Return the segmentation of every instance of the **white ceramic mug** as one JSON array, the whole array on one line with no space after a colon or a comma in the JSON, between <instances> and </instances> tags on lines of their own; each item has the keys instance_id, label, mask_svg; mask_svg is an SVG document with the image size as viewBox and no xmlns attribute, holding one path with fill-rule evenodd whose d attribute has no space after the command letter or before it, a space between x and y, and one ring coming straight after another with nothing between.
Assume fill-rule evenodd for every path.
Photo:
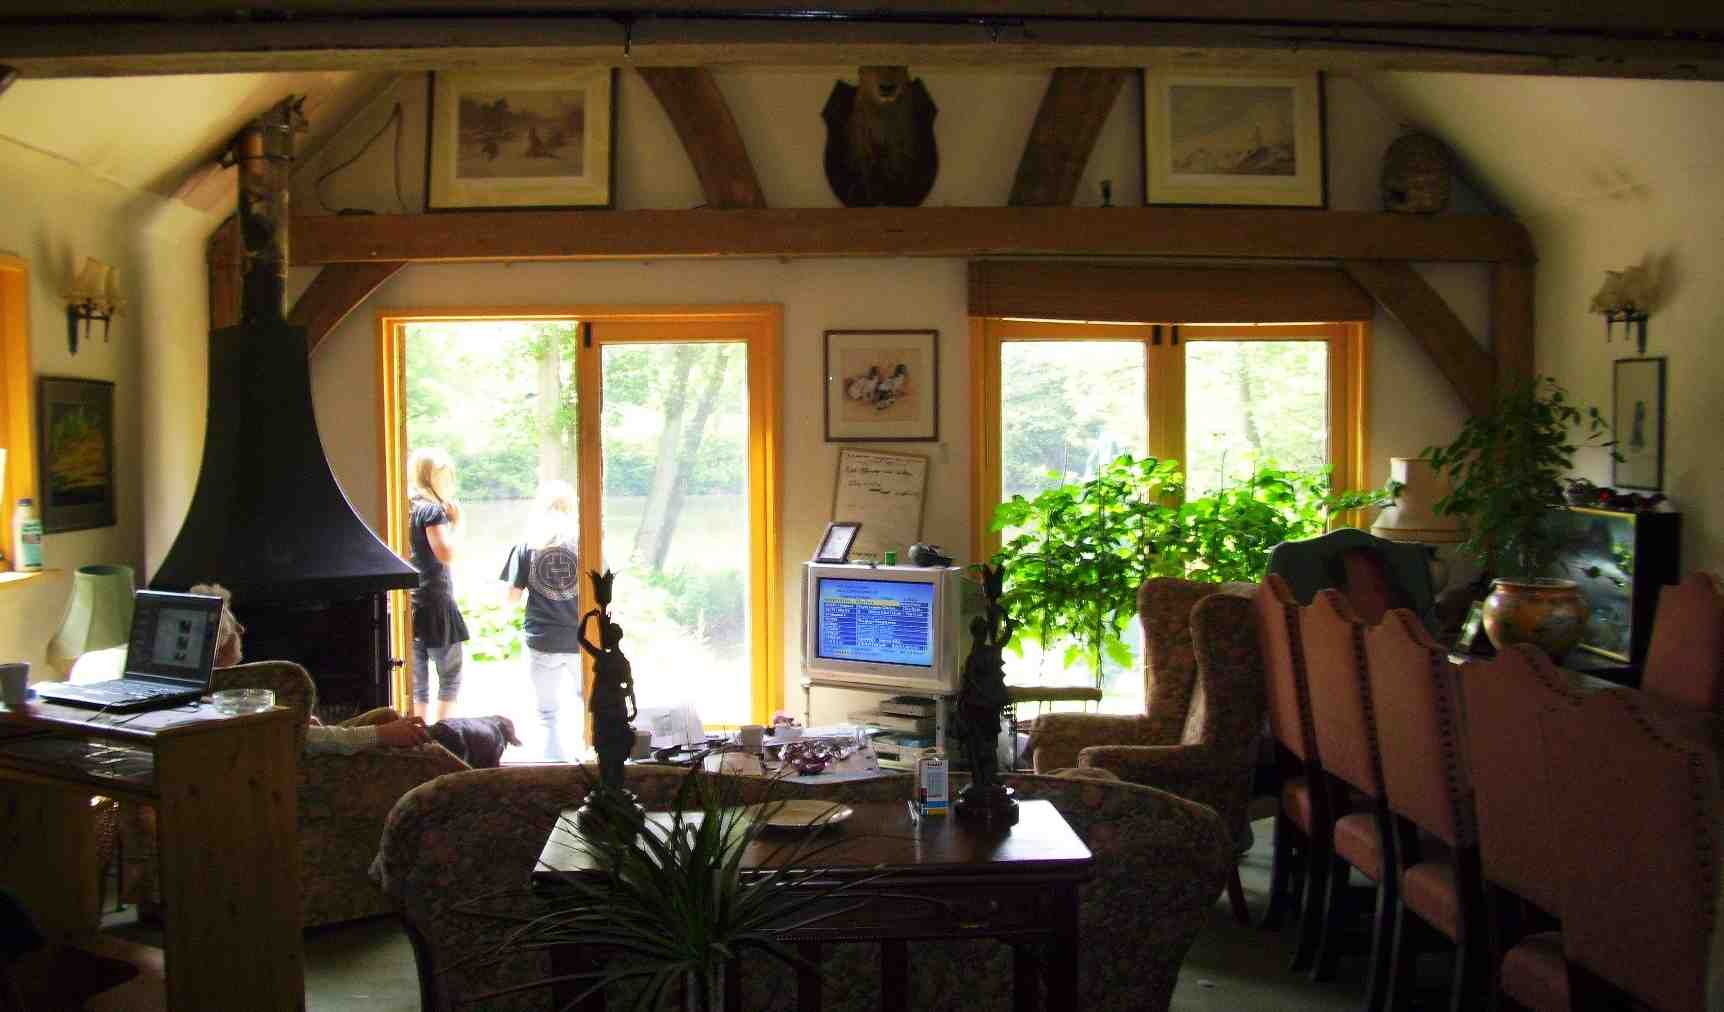
<instances>
[{"instance_id":1,"label":"white ceramic mug","mask_svg":"<svg viewBox=\"0 0 1724 1012\"><path fill-rule=\"evenodd\" d=\"M30 668L29 662L0 663L0 701L9 706L21 705L26 702Z\"/></svg>"},{"instance_id":2,"label":"white ceramic mug","mask_svg":"<svg viewBox=\"0 0 1724 1012\"><path fill-rule=\"evenodd\" d=\"M738 733L738 743L745 752L757 752L761 749L765 730L764 726L759 724L745 724L740 726Z\"/></svg>"}]
</instances>

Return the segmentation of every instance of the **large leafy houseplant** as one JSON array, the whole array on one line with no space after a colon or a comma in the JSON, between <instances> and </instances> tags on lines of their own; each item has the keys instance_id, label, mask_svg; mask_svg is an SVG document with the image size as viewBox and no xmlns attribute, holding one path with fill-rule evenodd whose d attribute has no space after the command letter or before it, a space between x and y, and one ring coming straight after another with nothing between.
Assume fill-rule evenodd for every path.
<instances>
[{"instance_id":1,"label":"large leafy houseplant","mask_svg":"<svg viewBox=\"0 0 1724 1012\"><path fill-rule=\"evenodd\" d=\"M1556 525L1548 522L1550 508L1563 504L1563 480L1572 468L1574 454L1581 445L1614 447L1608 424L1596 407L1581 407L1571 402L1566 391L1550 377L1536 377L1518 382L1503 392L1490 412L1469 418L1450 445L1424 451L1435 469L1452 479L1452 491L1435 505L1439 513L1462 517L1467 525L1466 550L1499 576L1532 577L1549 568L1562 542Z\"/></svg>"},{"instance_id":2,"label":"large leafy houseplant","mask_svg":"<svg viewBox=\"0 0 1724 1012\"><path fill-rule=\"evenodd\" d=\"M1331 492L1329 474L1262 468L1206 496L1182 501L1185 480L1176 461L1122 455L1085 482L1060 485L1029 499L1018 495L997 507L991 529L1013 532L991 562L1006 568L1005 605L1020 625L1010 647L1020 655L1025 641L1048 647L1065 644L1064 666L1085 660L1100 686L1105 662L1127 665L1132 659L1123 637L1135 612L1137 590L1145 579L1161 576L1220 581L1262 579L1273 545L1322 533L1338 512L1384 501L1382 492Z\"/></svg>"}]
</instances>

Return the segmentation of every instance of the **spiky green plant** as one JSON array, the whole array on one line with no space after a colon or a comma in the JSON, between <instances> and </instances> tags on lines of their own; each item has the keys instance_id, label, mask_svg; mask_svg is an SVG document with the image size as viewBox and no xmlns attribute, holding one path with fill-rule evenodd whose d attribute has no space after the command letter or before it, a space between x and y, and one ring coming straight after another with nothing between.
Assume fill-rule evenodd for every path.
<instances>
[{"instance_id":1,"label":"spiky green plant","mask_svg":"<svg viewBox=\"0 0 1724 1012\"><path fill-rule=\"evenodd\" d=\"M597 829L580 830L568 819L564 829L576 840L590 870L565 876L548 912L516 926L487 958L501 960L513 952L567 945L602 949L608 954L595 969L567 978L585 986L572 1005L617 983L632 984L630 1009L662 1009L681 989L688 1009L720 1009L725 962L751 951L764 952L798 969L812 966L779 937L785 932L852 913L874 893L862 894L879 876L865 875L834 885L817 886L819 856L840 841L826 833L797 833L770 852L761 870L743 871L743 858L778 801L748 806L739 777L703 773L695 767L680 782L672 811L636 833L627 800L614 791L594 795L603 817ZM501 990L484 998L544 985L541 981ZM855 903L831 902L850 894Z\"/></svg>"}]
</instances>

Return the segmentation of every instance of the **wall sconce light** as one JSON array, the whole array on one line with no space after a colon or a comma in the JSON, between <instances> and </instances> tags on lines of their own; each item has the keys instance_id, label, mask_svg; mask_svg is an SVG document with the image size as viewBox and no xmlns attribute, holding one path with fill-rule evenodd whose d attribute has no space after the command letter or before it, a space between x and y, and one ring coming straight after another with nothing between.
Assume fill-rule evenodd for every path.
<instances>
[{"instance_id":1,"label":"wall sconce light","mask_svg":"<svg viewBox=\"0 0 1724 1012\"><path fill-rule=\"evenodd\" d=\"M99 320L103 323L104 341L108 340L111 321L123 308L123 300L120 296L117 271L94 258L80 257L71 288L66 292L69 353L77 354L79 339L79 322L83 323L84 338L89 339L92 321Z\"/></svg>"},{"instance_id":2,"label":"wall sconce light","mask_svg":"<svg viewBox=\"0 0 1724 1012\"><path fill-rule=\"evenodd\" d=\"M1612 339L1614 324L1624 322L1626 335L1637 340L1638 353L1644 356L1646 348L1646 324L1654 299L1654 284L1647 265L1643 263L1617 271L1605 271L1605 279L1598 292L1591 298L1590 311L1605 316L1607 343Z\"/></svg>"}]
</instances>

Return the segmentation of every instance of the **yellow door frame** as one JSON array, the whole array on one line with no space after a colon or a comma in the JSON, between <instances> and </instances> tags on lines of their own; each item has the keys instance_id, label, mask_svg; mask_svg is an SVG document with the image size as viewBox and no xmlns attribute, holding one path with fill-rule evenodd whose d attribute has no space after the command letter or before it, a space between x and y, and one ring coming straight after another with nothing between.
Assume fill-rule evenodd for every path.
<instances>
[{"instance_id":1,"label":"yellow door frame","mask_svg":"<svg viewBox=\"0 0 1724 1012\"><path fill-rule=\"evenodd\" d=\"M385 504L386 543L405 558L410 556L405 510L406 490L405 342L407 325L427 322L568 320L590 325L591 340L577 344L577 452L582 509L579 553L585 566L603 568L599 505L603 490L601 353L605 343L721 341L746 343L749 417L750 578L749 601L752 678L752 721L765 722L783 693L781 562L778 544L782 513L780 403L783 371L781 306L766 304L636 306L576 304L567 306L415 309L388 309L378 312L378 398L381 439L379 487ZM392 612L391 642L399 657L411 656L406 592L398 592ZM405 665L394 676L396 700L406 700L409 672ZM583 613L594 605L589 582L581 587ZM590 698L591 663L586 658L584 697Z\"/></svg>"}]
</instances>

